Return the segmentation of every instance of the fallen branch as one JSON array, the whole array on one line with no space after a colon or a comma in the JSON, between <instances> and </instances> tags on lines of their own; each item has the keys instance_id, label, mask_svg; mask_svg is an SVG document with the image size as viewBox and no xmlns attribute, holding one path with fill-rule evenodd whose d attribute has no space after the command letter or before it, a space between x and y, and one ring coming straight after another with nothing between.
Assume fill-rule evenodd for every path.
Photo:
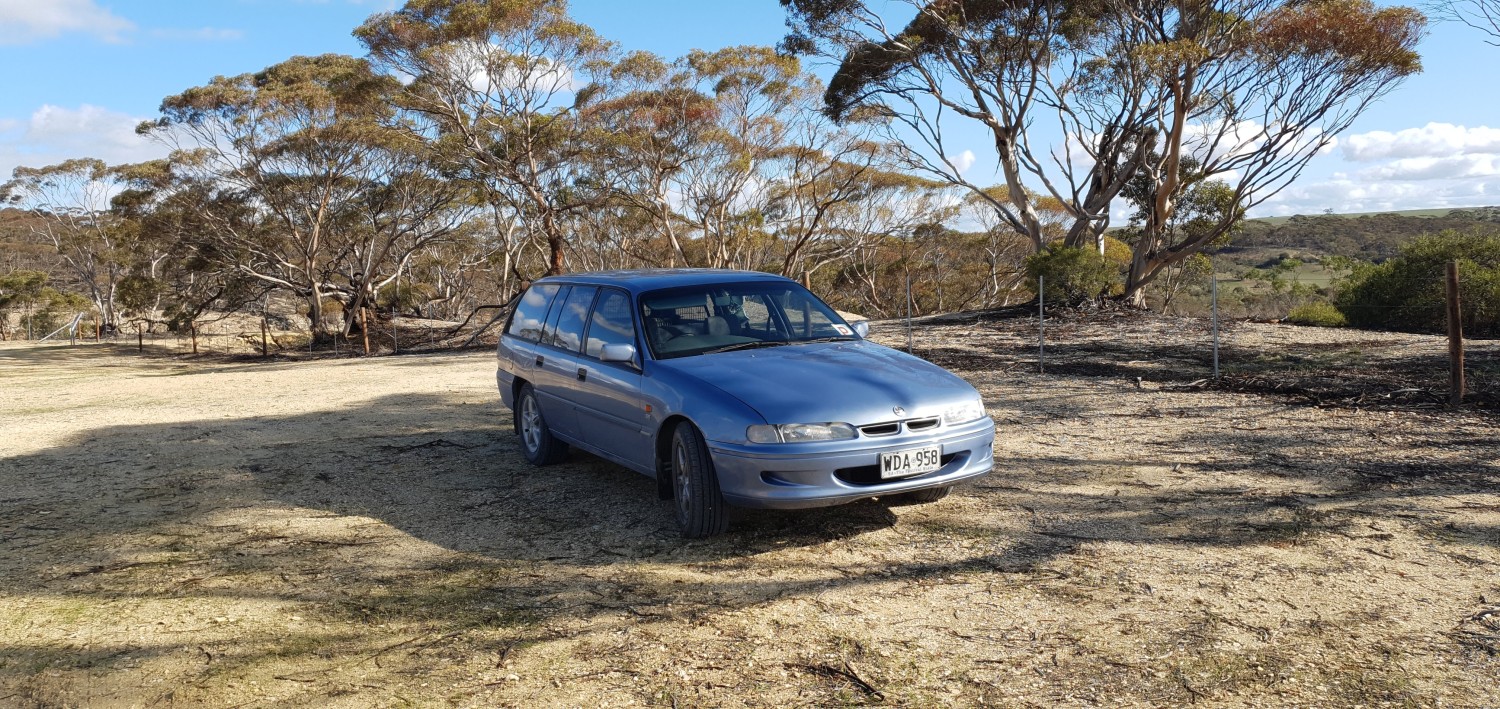
<instances>
[{"instance_id":1,"label":"fallen branch","mask_svg":"<svg viewBox=\"0 0 1500 709\"><path fill-rule=\"evenodd\" d=\"M405 446L389 445L383 445L378 447L382 449L391 450L400 453L408 452L419 449L445 446L458 448L467 450L478 446L476 445L464 445L452 442L445 439L437 439L427 442Z\"/></svg>"},{"instance_id":2,"label":"fallen branch","mask_svg":"<svg viewBox=\"0 0 1500 709\"><path fill-rule=\"evenodd\" d=\"M836 679L844 679L854 684L868 695L878 700L884 700L884 694L857 674L851 664L846 661L843 669L825 664L811 664L785 663L786 667L793 669L800 669L809 673Z\"/></svg>"}]
</instances>

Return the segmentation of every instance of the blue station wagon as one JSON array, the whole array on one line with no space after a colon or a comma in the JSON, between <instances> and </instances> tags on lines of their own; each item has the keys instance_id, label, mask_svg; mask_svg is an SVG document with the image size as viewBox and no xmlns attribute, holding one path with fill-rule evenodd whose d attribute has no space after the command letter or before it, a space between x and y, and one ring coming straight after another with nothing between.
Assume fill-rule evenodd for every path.
<instances>
[{"instance_id":1,"label":"blue station wagon","mask_svg":"<svg viewBox=\"0 0 1500 709\"><path fill-rule=\"evenodd\" d=\"M675 500L676 521L686 537L706 537L727 529L727 506L786 509L836 505L875 496L924 503L944 498L954 484L991 471L995 430L977 391L959 377L922 359L867 341L867 324L850 324L796 281L766 273L704 269L673 269L600 272L543 278L530 285L513 311L499 343L497 381L503 403L512 410L525 457L536 466L560 462L570 445L657 479L660 498Z\"/></svg>"}]
</instances>

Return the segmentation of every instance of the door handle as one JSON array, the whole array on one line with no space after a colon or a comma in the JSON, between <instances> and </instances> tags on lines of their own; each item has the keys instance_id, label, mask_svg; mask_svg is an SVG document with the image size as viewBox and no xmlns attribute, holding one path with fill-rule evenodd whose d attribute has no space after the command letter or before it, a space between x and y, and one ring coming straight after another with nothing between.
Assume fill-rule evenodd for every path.
<instances>
[{"instance_id":1,"label":"door handle","mask_svg":"<svg viewBox=\"0 0 1500 709\"><path fill-rule=\"evenodd\" d=\"M542 355L538 355L535 360L535 367L542 367L544 363L544 358Z\"/></svg>"},{"instance_id":2,"label":"door handle","mask_svg":"<svg viewBox=\"0 0 1500 709\"><path fill-rule=\"evenodd\" d=\"M577 378L580 382L586 380L587 373L587 369L580 367L577 371Z\"/></svg>"}]
</instances>

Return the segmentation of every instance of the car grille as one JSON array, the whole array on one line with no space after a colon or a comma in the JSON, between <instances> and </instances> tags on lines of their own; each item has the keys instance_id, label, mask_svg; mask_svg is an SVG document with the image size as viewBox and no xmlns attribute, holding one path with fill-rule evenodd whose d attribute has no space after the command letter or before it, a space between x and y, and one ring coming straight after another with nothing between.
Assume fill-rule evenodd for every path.
<instances>
[{"instance_id":1,"label":"car grille","mask_svg":"<svg viewBox=\"0 0 1500 709\"><path fill-rule=\"evenodd\" d=\"M907 478L899 478L888 480L880 479L880 467L878 463L871 465L835 469L835 476L840 480L846 483L856 485L873 485L891 482L895 480L906 480L924 477L920 475ZM951 462L960 455L967 457L967 452L958 452L943 455L940 459L943 467L926 475L932 475L944 473Z\"/></svg>"},{"instance_id":2,"label":"car grille","mask_svg":"<svg viewBox=\"0 0 1500 709\"><path fill-rule=\"evenodd\" d=\"M940 421L938 417L921 419L915 419L904 422L908 431L922 431L937 427Z\"/></svg>"},{"instance_id":3,"label":"car grille","mask_svg":"<svg viewBox=\"0 0 1500 709\"><path fill-rule=\"evenodd\" d=\"M860 427L861 433L868 437L876 437L893 435L899 432L900 428L900 422L889 422L885 423L875 424Z\"/></svg>"},{"instance_id":4,"label":"car grille","mask_svg":"<svg viewBox=\"0 0 1500 709\"><path fill-rule=\"evenodd\" d=\"M858 428L865 437L879 437L895 435L901 431L903 425L908 432L917 432L936 428L940 422L940 418L936 417L913 419L902 421L894 421L865 425Z\"/></svg>"}]
</instances>

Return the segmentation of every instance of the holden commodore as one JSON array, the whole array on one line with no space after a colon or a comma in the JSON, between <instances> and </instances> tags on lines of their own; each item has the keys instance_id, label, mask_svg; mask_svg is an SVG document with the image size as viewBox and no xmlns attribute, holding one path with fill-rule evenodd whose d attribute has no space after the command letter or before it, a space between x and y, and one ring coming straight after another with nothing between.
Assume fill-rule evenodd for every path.
<instances>
[{"instance_id":1,"label":"holden commodore","mask_svg":"<svg viewBox=\"0 0 1500 709\"><path fill-rule=\"evenodd\" d=\"M954 484L986 474L992 467L995 427L975 389L960 378L929 362L866 340L867 323L850 323L795 281L766 273L704 269L671 269L600 272L543 278L532 284L513 309L498 346L497 384L504 404L510 409L524 456L536 466L559 462L573 446L656 479L660 498L674 500L676 521L686 537L706 537L726 530L728 506L786 509L836 505L873 497L930 503L946 496Z\"/></svg>"}]
</instances>

